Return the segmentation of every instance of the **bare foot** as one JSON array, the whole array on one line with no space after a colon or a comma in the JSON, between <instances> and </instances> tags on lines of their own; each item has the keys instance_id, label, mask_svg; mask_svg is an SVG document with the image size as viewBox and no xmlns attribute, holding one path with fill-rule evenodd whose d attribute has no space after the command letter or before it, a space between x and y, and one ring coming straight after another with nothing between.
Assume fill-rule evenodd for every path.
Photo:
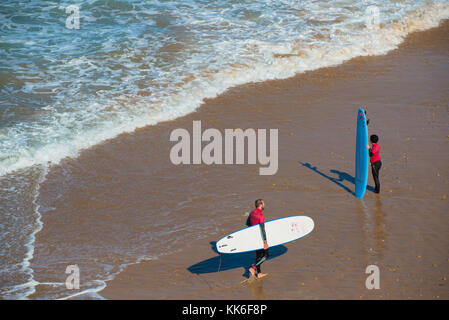
<instances>
[{"instance_id":1,"label":"bare foot","mask_svg":"<svg viewBox=\"0 0 449 320\"><path fill-rule=\"evenodd\" d=\"M249 272L250 272L252 277L256 276L255 275L254 267L253 269L252 266L249 270Z\"/></svg>"},{"instance_id":2,"label":"bare foot","mask_svg":"<svg viewBox=\"0 0 449 320\"><path fill-rule=\"evenodd\" d=\"M259 273L257 276L258 279L262 278L268 275L269 274Z\"/></svg>"}]
</instances>

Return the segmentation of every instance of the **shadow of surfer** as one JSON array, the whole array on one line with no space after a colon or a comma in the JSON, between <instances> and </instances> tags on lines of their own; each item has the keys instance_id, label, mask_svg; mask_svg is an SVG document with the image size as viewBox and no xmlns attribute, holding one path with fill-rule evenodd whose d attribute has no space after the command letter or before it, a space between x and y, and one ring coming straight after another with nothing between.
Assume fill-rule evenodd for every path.
<instances>
[{"instance_id":1,"label":"shadow of surfer","mask_svg":"<svg viewBox=\"0 0 449 320\"><path fill-rule=\"evenodd\" d=\"M318 170L316 166L314 167L309 163L298 162L302 165L307 168L308 168L322 176L331 181L337 185L353 195L355 195L355 192L353 191L348 187L342 183L346 181L351 183L351 184L355 185L355 177L345 172L333 169L329 170L331 173L339 175L337 176L339 177L334 177L330 176L319 170ZM371 186L367 186L367 190L374 192L374 188Z\"/></svg>"},{"instance_id":2,"label":"shadow of surfer","mask_svg":"<svg viewBox=\"0 0 449 320\"><path fill-rule=\"evenodd\" d=\"M216 256L197 263L187 268L189 272L200 275L201 274L212 273L234 269L239 268L243 268L245 272L241 275L247 278L251 277L248 268L254 263L254 252L253 251L249 252L233 254L223 254L220 256ZM270 254L267 260L271 260L284 254L289 250L283 244L278 246L272 247L270 249ZM218 253L216 246L216 241L210 242L212 252Z\"/></svg>"}]
</instances>

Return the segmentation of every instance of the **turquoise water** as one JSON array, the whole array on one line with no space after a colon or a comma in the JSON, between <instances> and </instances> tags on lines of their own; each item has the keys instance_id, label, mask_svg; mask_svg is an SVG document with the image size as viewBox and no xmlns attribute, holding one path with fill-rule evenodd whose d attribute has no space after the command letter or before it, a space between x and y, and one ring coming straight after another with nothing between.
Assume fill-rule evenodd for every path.
<instances>
[{"instance_id":1,"label":"turquoise water","mask_svg":"<svg viewBox=\"0 0 449 320\"><path fill-rule=\"evenodd\" d=\"M65 157L76 157L79 151L134 129L191 113L200 106L204 98L212 98L233 86L250 82L289 77L301 72L338 64L357 56L383 54L397 47L408 33L437 26L441 19L449 17L449 0L429 1L412 0L334 1L289 0L196 1L38 1L0 1L0 298L25 298L32 294L36 285L30 263L33 257L35 236L43 227L41 216L47 209L39 201L39 186L46 176L49 164L58 162ZM123 265L103 268L102 274L96 274L93 266L89 279L95 279L86 290L93 293L104 287L104 280L113 278L117 271L133 261L127 261ZM66 9L75 4L79 11L79 29L72 28L71 12ZM68 295L56 286L51 295L41 298L63 298Z\"/></svg>"}]
</instances>

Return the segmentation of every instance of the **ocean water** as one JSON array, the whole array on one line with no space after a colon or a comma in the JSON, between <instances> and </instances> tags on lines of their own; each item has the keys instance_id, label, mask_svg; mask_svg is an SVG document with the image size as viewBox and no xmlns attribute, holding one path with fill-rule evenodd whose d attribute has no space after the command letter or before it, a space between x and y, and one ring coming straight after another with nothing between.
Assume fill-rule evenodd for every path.
<instances>
[{"instance_id":1,"label":"ocean water","mask_svg":"<svg viewBox=\"0 0 449 320\"><path fill-rule=\"evenodd\" d=\"M117 1L113 0L81 1L12 1L0 2L0 298L25 298L32 294L36 285L30 263L33 257L35 235L46 226L41 223L43 211L39 199L39 184L45 180L49 166L66 157L76 157L79 151L126 132L191 113L207 98L213 98L233 86L250 82L286 78L305 71L340 64L352 57L383 54L397 47L410 32L436 27L441 20L449 17L449 0L343 1L282 0L200 1ZM93 292L105 287L103 281L115 274L117 269L91 285ZM79 28L73 28L72 11L67 11L72 4L79 12ZM56 290L51 298L66 298Z\"/></svg>"}]
</instances>

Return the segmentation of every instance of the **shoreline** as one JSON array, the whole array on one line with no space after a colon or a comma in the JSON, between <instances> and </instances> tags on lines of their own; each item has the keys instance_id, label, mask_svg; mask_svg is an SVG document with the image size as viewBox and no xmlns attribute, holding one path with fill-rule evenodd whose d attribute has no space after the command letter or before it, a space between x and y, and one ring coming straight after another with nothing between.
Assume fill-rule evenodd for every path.
<instances>
[{"instance_id":1,"label":"shoreline","mask_svg":"<svg viewBox=\"0 0 449 320\"><path fill-rule=\"evenodd\" d=\"M184 276L190 278L185 282L190 282L203 289L197 289L202 293L195 298L204 299L212 299L265 298L263 291L263 281L259 281L250 285L251 294L248 294L245 285L239 286L238 281L240 272L235 272L227 271L227 273L233 273L225 276L218 274L214 276L200 276L190 275L177 269L190 259L187 258L196 250L193 246L187 249L188 253L184 253L184 260L174 255L162 258L157 262L142 262L138 264L130 266L123 272L114 279L108 282L107 286L100 294L109 299L123 298L122 292L127 292L126 298L146 299L147 298L189 299L193 298L186 293L175 293L177 290L176 281L181 281ZM277 80L267 81L270 83L252 84L231 89L221 97L216 100L226 100L235 95L239 95L247 87L251 87L250 91L264 92L264 86L268 86L269 89L277 88L276 91L281 92L284 90L288 91L296 81L300 82L310 74L311 82L327 83L331 86L335 86L335 80L325 76L339 73L349 74L350 81L352 76L348 69L360 66L365 69L369 69L370 59L380 60L399 59L403 51L409 51L410 47L417 44L413 42L420 41L427 42L425 47L432 46L431 41L424 40L428 34L443 32L442 30L448 30L448 21L446 20L440 27L410 35L399 48L383 56L369 57L361 57L353 59L339 66L312 71L284 80ZM165 297L159 292L150 293L145 291L159 287L151 285L158 282L152 279L152 271L160 269L165 270L165 279L160 284L171 283L172 290L166 289L166 296ZM374 294L366 290L361 290L360 298L398 298L402 299L407 298L406 295L390 294L388 292L383 294ZM206 101L206 104L201 107L195 116L189 116L193 118L201 119L204 113L214 113L211 101ZM274 273L278 274L275 267L270 267L270 261L267 261L264 267ZM313 245L313 235L309 235L307 239L302 239L309 245ZM424 296L412 294L416 298L437 298L438 295L433 296ZM212 251L208 254L199 254L198 261L202 257L206 258L213 255ZM296 297L292 296L283 298L313 298L303 294ZM343 298L359 298L356 294L346 295ZM368 107L368 117L378 114L371 112L372 108ZM269 286L275 286L274 280L267 278ZM324 293L320 298L333 298ZM448 294L438 297L448 299ZM447 259L444 270L448 271ZM373 76L368 76L366 81L370 81ZM315 276L314 281L319 281L319 277ZM372 197L371 193L368 191L367 197ZM305 286L305 282L301 282L301 288ZM443 287L448 288L447 281ZM385 71L379 70L380 75ZM383 64L379 60L376 64ZM370 175L370 184L372 184L372 179ZM227 286L231 287L228 289L222 288ZM275 296L267 296L267 298L272 298ZM335 157L340 157L336 152ZM444 290L438 290L438 292L444 292ZM384 153L391 151L387 149ZM394 274L396 270L389 273ZM235 281L230 279L236 277ZM180 271L183 276L179 276ZM349 114L350 118L354 115ZM229 231L234 230L230 227ZM137 285L138 281L142 284ZM384 171L389 170L386 167ZM319 232L317 229L313 232ZM389 269L395 269L394 266ZM225 291L231 291L231 294ZM313 76L314 73L319 75ZM319 181L324 183L327 181ZM200 243L198 247L202 247ZM147 284L148 288L144 285ZM237 296L234 295L238 292Z\"/></svg>"},{"instance_id":2,"label":"shoreline","mask_svg":"<svg viewBox=\"0 0 449 320\"><path fill-rule=\"evenodd\" d=\"M162 253L152 260L131 264L113 278L99 294L108 299L366 299L449 298L447 278L449 270L447 229L449 222L445 215L448 207L447 190L448 95L447 58L449 21L445 20L439 27L410 34L398 48L382 56L358 57L337 66L305 72L292 78L247 84L229 89L217 98L207 100L192 114L119 136L83 152L78 159L67 159L51 169L40 190L40 199L53 210L42 215L45 228L36 235L35 259L49 245L61 240L51 231L60 228L59 218L62 214L73 229L82 233L83 220L99 224L116 219L101 213L114 211L130 219L122 221L127 230L143 229L142 233L164 231L164 226L153 226L152 220L140 227L136 212L164 212L166 206L171 207L168 215L183 214L174 221L187 225L186 237L171 243L168 255L164 253L164 238L157 248ZM287 246L287 252L263 264L263 270L270 274L266 279L252 283L243 282L244 268L239 265L228 270L197 275L189 272L188 267L216 257L210 242L242 227L244 223L243 213L250 210L253 200L260 197L267 202L266 220L300 213L310 216L315 220L315 230L305 238ZM223 132L227 128L279 128L279 170L275 176L258 176L259 165L173 166L167 158L172 145L167 137L174 128L184 128L190 131L194 120L201 120L204 128L216 128ZM368 191L363 201L357 201L352 195L354 120L357 107L367 105L370 132L380 134L381 156L385 163L381 173L382 187L380 197ZM364 289L365 267L377 263L382 271L381 290L374 292ZM60 200L54 200L54 191L59 189L64 175L83 183L83 191L75 185L65 186ZM96 244L97 235L85 234L86 240ZM192 221L201 224L198 228L188 224ZM429 176L428 161L434 165ZM107 229L97 231L109 236ZM176 211L180 201L186 204ZM89 197L100 199L93 203ZM78 217L72 216L81 209Z\"/></svg>"}]
</instances>

